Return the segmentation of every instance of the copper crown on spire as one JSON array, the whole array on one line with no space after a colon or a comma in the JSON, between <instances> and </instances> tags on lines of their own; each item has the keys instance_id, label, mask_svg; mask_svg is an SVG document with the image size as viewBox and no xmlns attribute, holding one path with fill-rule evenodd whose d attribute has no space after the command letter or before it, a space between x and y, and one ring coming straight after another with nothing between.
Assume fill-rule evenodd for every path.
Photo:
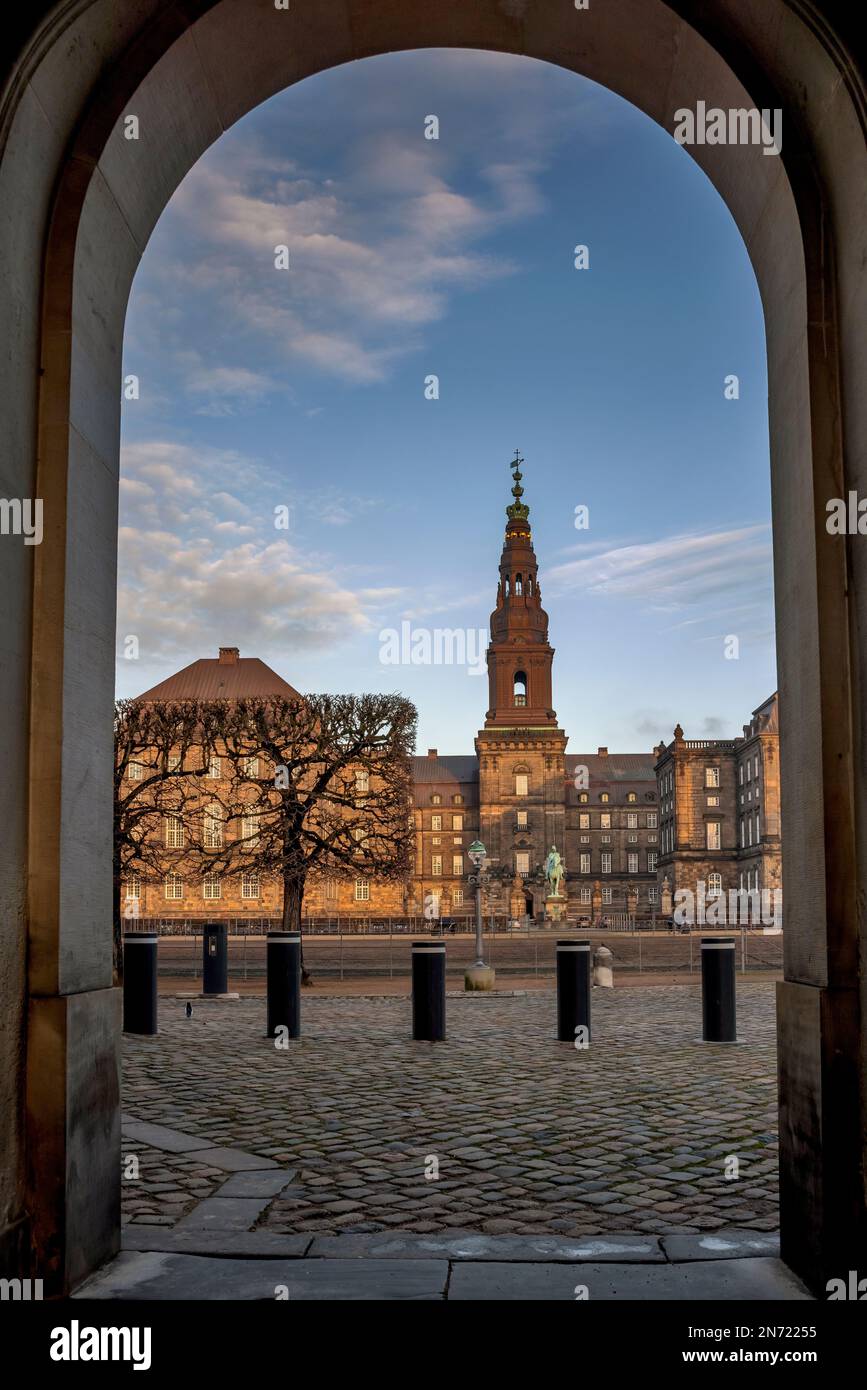
<instances>
[{"instance_id":1,"label":"copper crown on spire","mask_svg":"<svg viewBox=\"0 0 867 1390\"><path fill-rule=\"evenodd\" d=\"M514 483L511 491L515 499L513 503L507 506L507 515L510 520L527 520L529 513L529 506L521 501L524 491L521 482L523 475L520 470L520 465L525 462L516 448L514 460L510 462Z\"/></svg>"}]
</instances>

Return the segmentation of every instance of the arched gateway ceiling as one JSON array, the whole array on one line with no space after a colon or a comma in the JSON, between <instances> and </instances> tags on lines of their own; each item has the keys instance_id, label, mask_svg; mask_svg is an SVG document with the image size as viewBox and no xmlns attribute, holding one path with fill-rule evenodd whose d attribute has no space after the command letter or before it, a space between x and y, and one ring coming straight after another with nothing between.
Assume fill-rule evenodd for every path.
<instances>
[{"instance_id":1,"label":"arched gateway ceiling","mask_svg":"<svg viewBox=\"0 0 867 1390\"><path fill-rule=\"evenodd\" d=\"M32 550L3 548L3 754L9 780L1 906L16 929L3 936L3 1010L21 1022L0 1072L16 1125L6 1142L0 1226L27 1210L36 1247L51 1248L61 1282L74 1282L116 1243L117 1095L106 1075L116 1066L118 1035L111 975L111 749L121 344L129 286L147 239L171 194L203 151L246 112L289 84L329 67L377 53L429 46L491 48L553 62L609 86L672 132L677 109L761 107L783 111L782 155L770 157L757 145L694 145L690 149L732 210L755 267L766 314L779 673L782 709L787 984L781 994L784 1248L802 1269L816 1271L832 1219L853 1228L864 1178L855 1158L865 1090L856 1068L860 1021L857 985L863 938L855 903L867 858L862 724L859 675L867 645L867 568L858 546L837 542L824 530L825 503L867 474L867 392L863 392L867 199L861 79L837 35L808 0L592 0L585 11L564 0L290 0L285 10L270 0L69 0L34 10L33 29L8 75L0 107L0 250L5 350L0 365L7 448L3 477L5 494L44 498L46 543ZM830 1121L832 1101L857 1117L838 1135ZM26 1110L15 1102L26 1053L30 1089ZM139 140L123 138L123 116L138 116ZM73 1160L80 1178L74 1194L67 1180ZM825 1065L836 1047L848 1065ZM825 1182L833 1158L841 1179Z\"/></svg>"}]
</instances>

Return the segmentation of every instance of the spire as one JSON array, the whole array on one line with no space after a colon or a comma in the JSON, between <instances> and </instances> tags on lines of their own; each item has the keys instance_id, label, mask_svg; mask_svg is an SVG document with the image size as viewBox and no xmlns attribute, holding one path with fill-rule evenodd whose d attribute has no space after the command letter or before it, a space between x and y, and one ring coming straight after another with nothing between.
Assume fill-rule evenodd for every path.
<instances>
[{"instance_id":1,"label":"spire","mask_svg":"<svg viewBox=\"0 0 867 1390\"><path fill-rule=\"evenodd\" d=\"M512 470L513 484L511 491L515 501L507 507L507 515L510 520L522 520L526 521L529 515L529 507L521 501L524 491L521 485L522 474L519 466L524 463L524 459L520 456L520 452L516 448L515 459L509 464Z\"/></svg>"}]
</instances>

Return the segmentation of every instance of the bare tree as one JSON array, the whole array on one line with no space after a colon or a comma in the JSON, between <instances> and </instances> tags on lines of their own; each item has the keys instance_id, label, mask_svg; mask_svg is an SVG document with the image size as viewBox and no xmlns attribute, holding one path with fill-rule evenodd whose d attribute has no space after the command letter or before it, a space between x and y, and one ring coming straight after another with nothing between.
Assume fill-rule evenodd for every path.
<instances>
[{"instance_id":1,"label":"bare tree","mask_svg":"<svg viewBox=\"0 0 867 1390\"><path fill-rule=\"evenodd\" d=\"M201 798L195 780L206 772L224 712L221 702L184 701L165 703L124 700L115 705L114 826L113 861L114 893L114 963L116 976L120 975L123 922L121 899L123 881L134 872L148 878L163 876L172 866L176 856L166 843L165 821L187 825L198 812Z\"/></svg>"},{"instance_id":2,"label":"bare tree","mask_svg":"<svg viewBox=\"0 0 867 1390\"><path fill-rule=\"evenodd\" d=\"M411 757L415 744L416 710L410 701L397 694L338 695L316 694L290 699L279 697L232 700L219 722L221 746L234 772L223 808L236 833L205 852L214 871L274 875L281 883L283 929L300 931L303 894L309 876L403 881L408 877L413 838L410 816L412 794Z\"/></svg>"}]
</instances>

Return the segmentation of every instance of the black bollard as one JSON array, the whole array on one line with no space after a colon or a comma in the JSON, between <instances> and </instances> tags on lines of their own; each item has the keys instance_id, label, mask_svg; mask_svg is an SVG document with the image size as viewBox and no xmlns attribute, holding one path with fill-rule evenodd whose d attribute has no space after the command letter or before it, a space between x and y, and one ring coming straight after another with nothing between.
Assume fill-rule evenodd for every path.
<instances>
[{"instance_id":1,"label":"black bollard","mask_svg":"<svg viewBox=\"0 0 867 1390\"><path fill-rule=\"evenodd\" d=\"M225 923L207 923L203 929L203 956L202 993L206 995L219 995L227 993L228 973L228 952L227 929Z\"/></svg>"},{"instance_id":2,"label":"black bollard","mask_svg":"<svg viewBox=\"0 0 867 1390\"><path fill-rule=\"evenodd\" d=\"M590 1037L591 964L591 948L589 940L563 939L556 942L557 1016L557 1037L558 1041L575 1043L576 1028L586 1026L588 1042Z\"/></svg>"},{"instance_id":3,"label":"black bollard","mask_svg":"<svg viewBox=\"0 0 867 1390\"><path fill-rule=\"evenodd\" d=\"M157 972L158 933L125 933L123 940L123 1032L133 1034L156 1035L158 1031Z\"/></svg>"},{"instance_id":4,"label":"black bollard","mask_svg":"<svg viewBox=\"0 0 867 1390\"><path fill-rule=\"evenodd\" d=\"M441 1041L445 1039L445 980L446 948L442 942L429 940L412 943L412 1035L414 1040Z\"/></svg>"},{"instance_id":5,"label":"black bollard","mask_svg":"<svg viewBox=\"0 0 867 1390\"><path fill-rule=\"evenodd\" d=\"M266 940L267 970L267 1037L276 1037L278 1027L285 1027L289 1038L298 1039L301 1034L300 1022L301 942L300 932L269 931Z\"/></svg>"},{"instance_id":6,"label":"black bollard","mask_svg":"<svg viewBox=\"0 0 867 1390\"><path fill-rule=\"evenodd\" d=\"M736 1042L735 961L735 937L701 938L702 1002L702 1042Z\"/></svg>"}]
</instances>

